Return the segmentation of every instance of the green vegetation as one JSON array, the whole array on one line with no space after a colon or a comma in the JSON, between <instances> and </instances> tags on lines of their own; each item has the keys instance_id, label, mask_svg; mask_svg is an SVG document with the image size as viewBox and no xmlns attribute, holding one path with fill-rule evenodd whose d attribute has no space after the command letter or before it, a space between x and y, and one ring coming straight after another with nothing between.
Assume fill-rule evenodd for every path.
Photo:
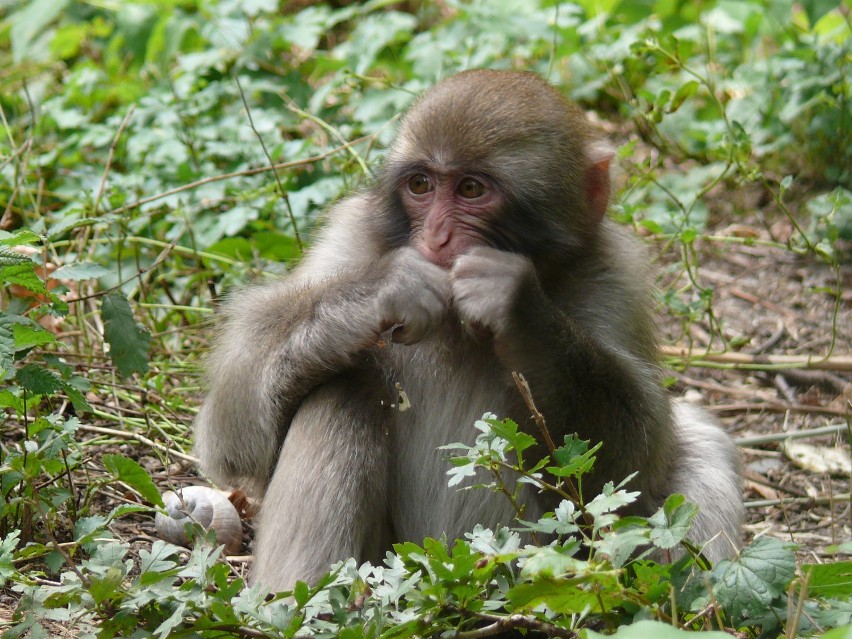
<instances>
[{"instance_id":1,"label":"green vegetation","mask_svg":"<svg viewBox=\"0 0 852 639\"><path fill-rule=\"evenodd\" d=\"M541 0L352 3L342 7L273 0L0 0L0 432L0 593L10 595L14 619L0 606L2 637L55 637L56 623L86 637L439 636L486 637L501 629L531 629L562 637L641 637L680 637L691 631L739 631L743 637L852 636L852 562L799 564L791 546L766 537L753 542L736 561L709 566L693 552L671 566L627 559L643 543L666 549L680 546L693 511L675 496L652 519L617 519L612 511L635 497L616 485L576 508L567 500L553 516L526 526L561 538L556 547L521 548L512 532L475 530L464 540L400 544L386 566L361 568L346 562L313 591L300 585L290 601L249 590L211 540L200 540L192 552L125 531L148 530L159 490L178 482L188 467L189 425L199 396L197 374L215 300L240 282L281 272L309 242L316 213L340 194L370 180L399 112L436 79L470 66L537 70L614 126L622 173L614 216L676 254L688 285L663 291L665 310L686 328L701 319L716 327L713 292L698 277L697 243L766 243L834 268L835 325L839 324L843 247L852 237L852 162L850 5L827 1L750 0L557 2ZM473 463L491 470L495 489L512 492L505 470L541 474L556 492L581 479L593 455L582 442L566 442L544 465L523 464L528 442L512 423L488 420L474 448L457 450L450 481L462 481ZM768 204L756 214L786 221L792 231L784 237L712 236L706 230L725 199L730 223L753 212L735 193L758 193ZM722 333L713 333L720 346L733 346Z\"/></svg>"}]
</instances>

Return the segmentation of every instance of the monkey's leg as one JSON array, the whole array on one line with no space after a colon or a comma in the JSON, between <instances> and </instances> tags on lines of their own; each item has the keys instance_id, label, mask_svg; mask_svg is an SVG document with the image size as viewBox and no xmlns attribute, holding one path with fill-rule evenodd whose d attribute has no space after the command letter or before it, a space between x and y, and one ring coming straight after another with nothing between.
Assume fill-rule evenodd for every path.
<instances>
[{"instance_id":1,"label":"monkey's leg","mask_svg":"<svg viewBox=\"0 0 852 639\"><path fill-rule=\"evenodd\" d=\"M379 561L389 547L390 531L387 501L388 485L388 439L383 423L386 409L381 405L381 379L372 371L357 370L339 376L315 390L305 398L290 426L261 509L251 579L275 591L291 589L297 580L313 582L325 573L335 561L353 557L360 561Z\"/></svg>"}]
</instances>

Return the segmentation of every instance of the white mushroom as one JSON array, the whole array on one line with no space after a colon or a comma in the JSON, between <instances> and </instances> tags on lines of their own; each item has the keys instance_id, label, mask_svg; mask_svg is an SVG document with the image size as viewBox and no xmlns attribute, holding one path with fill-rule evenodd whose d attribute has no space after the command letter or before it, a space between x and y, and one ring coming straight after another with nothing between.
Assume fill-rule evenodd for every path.
<instances>
[{"instance_id":1,"label":"white mushroom","mask_svg":"<svg viewBox=\"0 0 852 639\"><path fill-rule=\"evenodd\" d=\"M187 537L185 525L194 522L206 530L215 530L218 543L224 544L227 555L239 553L242 537L242 523L237 510L228 498L228 493L206 486L188 486L175 491L168 491L163 494L166 514L158 512L155 517L155 526L159 536L164 540L182 546L189 547L190 541Z\"/></svg>"}]
</instances>

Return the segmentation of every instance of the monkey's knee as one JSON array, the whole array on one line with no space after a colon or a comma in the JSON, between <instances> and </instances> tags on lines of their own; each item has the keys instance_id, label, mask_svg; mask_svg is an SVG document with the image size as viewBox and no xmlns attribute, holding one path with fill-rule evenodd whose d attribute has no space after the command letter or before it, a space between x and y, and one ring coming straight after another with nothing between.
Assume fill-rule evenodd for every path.
<instances>
[{"instance_id":1,"label":"monkey's knee","mask_svg":"<svg viewBox=\"0 0 852 639\"><path fill-rule=\"evenodd\" d=\"M304 400L292 422L263 502L258 522L252 580L274 590L290 589L297 579L312 582L324 574L334 562L352 557L360 562L380 560L390 541L387 501L388 442L381 403L371 390L345 376L315 390Z\"/></svg>"}]
</instances>

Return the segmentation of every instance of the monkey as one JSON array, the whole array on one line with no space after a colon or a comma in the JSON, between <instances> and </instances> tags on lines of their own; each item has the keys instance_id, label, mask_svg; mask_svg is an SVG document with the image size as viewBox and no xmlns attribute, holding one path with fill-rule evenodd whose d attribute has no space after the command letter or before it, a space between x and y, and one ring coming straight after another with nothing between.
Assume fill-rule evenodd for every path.
<instances>
[{"instance_id":1,"label":"monkey","mask_svg":"<svg viewBox=\"0 0 852 639\"><path fill-rule=\"evenodd\" d=\"M681 493L701 507L690 536L713 561L735 554L743 513L737 453L728 437L704 410L670 399L661 384L647 265L639 242L608 217L612 149L580 109L540 76L529 72L470 70L445 78L419 97L405 115L373 184L331 206L309 251L286 277L238 291L223 308L220 328L207 360L207 393L196 420L196 451L204 472L217 483L241 486L263 497L250 579L274 590L290 590L297 580L314 581L341 559L380 562L394 542L435 537L457 538L476 525L512 525L514 507L500 494L449 489L440 445L473 439L473 423L487 412L510 418L534 433L530 412L513 383L513 371L523 375L555 441L570 433L603 445L585 491L639 472L630 485L642 493L630 511L650 516L671 493ZM555 506L551 498L530 488L524 496L525 518L534 520ZM397 409L400 388L408 399L406 410Z\"/></svg>"}]
</instances>

